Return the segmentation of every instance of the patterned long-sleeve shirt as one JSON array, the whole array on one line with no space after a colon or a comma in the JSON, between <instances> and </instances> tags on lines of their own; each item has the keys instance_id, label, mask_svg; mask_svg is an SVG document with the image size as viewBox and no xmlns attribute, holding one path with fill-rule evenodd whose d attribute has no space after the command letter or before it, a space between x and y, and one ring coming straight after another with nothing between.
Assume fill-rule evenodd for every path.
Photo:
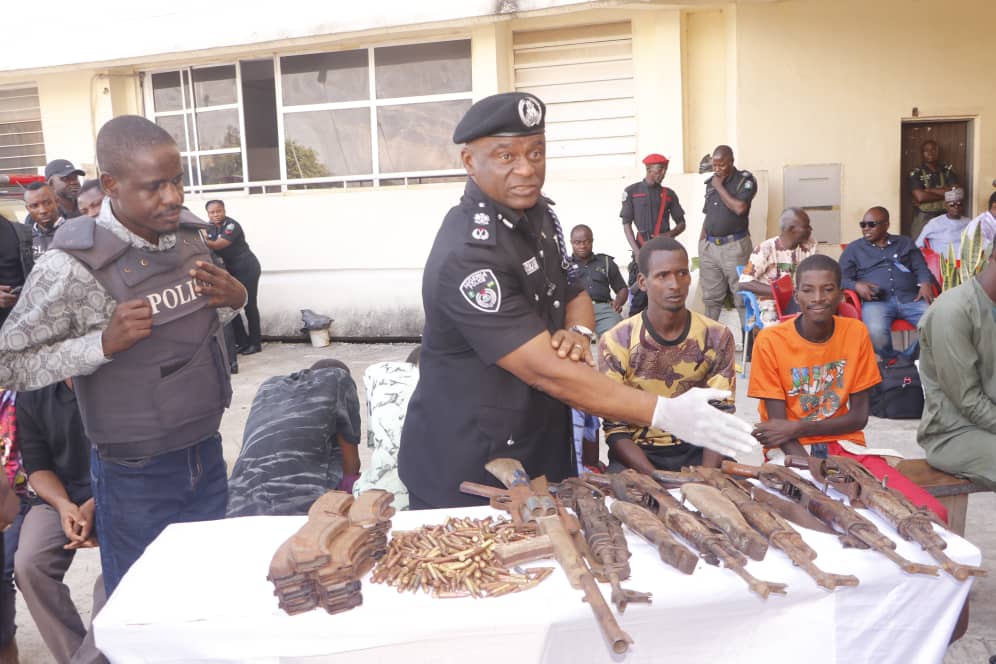
<instances>
[{"instance_id":1,"label":"patterned long-sleeve shirt","mask_svg":"<svg viewBox=\"0 0 996 664\"><path fill-rule=\"evenodd\" d=\"M39 257L24 286L21 296L0 331L0 386L17 390L37 389L73 376L89 375L111 360L103 354L102 333L109 323L117 303L82 263L63 251L52 248ZM175 246L176 236L172 233L160 235L158 245L153 245L125 228L115 217L111 209L110 198L106 198L96 222L133 246L148 251L165 251ZM222 324L235 315L233 309L219 308L218 313Z\"/></svg>"}]
</instances>

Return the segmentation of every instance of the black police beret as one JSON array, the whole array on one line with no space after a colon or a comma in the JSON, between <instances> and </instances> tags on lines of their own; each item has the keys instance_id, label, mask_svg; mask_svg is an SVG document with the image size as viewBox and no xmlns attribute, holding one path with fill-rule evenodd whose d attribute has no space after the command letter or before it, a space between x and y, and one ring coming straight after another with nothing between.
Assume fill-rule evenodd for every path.
<instances>
[{"instance_id":1,"label":"black police beret","mask_svg":"<svg viewBox=\"0 0 996 664\"><path fill-rule=\"evenodd\" d=\"M453 141L458 144L466 143L485 136L522 136L538 134L545 132L545 104L532 94L517 92L510 92L489 96L475 103L466 113L454 130Z\"/></svg>"}]
</instances>

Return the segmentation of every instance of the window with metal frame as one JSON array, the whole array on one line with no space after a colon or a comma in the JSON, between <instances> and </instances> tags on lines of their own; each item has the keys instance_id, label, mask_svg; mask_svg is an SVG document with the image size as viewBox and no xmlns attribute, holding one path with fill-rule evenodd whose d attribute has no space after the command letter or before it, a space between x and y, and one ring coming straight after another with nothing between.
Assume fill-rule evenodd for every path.
<instances>
[{"instance_id":1,"label":"window with metal frame","mask_svg":"<svg viewBox=\"0 0 996 664\"><path fill-rule=\"evenodd\" d=\"M0 87L0 174L11 173L33 174L46 164L45 150L39 100L37 87L33 85L23 85L14 87Z\"/></svg>"},{"instance_id":2,"label":"window with metal frame","mask_svg":"<svg viewBox=\"0 0 996 664\"><path fill-rule=\"evenodd\" d=\"M175 137L186 162L186 184L191 191L243 189L251 193L299 189L383 186L463 179L458 149L451 143L452 130L472 102L470 40L460 40L293 55L151 73L145 101L151 118Z\"/></svg>"}]
</instances>

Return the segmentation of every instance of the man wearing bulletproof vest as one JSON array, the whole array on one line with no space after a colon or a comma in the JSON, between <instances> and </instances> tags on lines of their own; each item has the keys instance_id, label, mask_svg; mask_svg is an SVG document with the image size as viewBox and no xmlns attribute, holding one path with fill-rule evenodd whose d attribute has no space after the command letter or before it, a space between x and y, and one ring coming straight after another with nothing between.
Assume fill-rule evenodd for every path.
<instances>
[{"instance_id":1,"label":"man wearing bulletproof vest","mask_svg":"<svg viewBox=\"0 0 996 664\"><path fill-rule=\"evenodd\" d=\"M118 116L105 124L96 137L101 184L110 201L95 218L81 217L58 231L50 248L38 261L0 335L0 384L17 389L34 389L72 377L85 430L92 443L91 468L102 567L108 596L144 549L169 523L223 518L227 502L227 481L218 426L232 395L221 327L246 300L246 289L223 269L214 266L200 232L208 226L183 209L183 172L177 144L166 131L140 116Z\"/></svg>"}]
</instances>

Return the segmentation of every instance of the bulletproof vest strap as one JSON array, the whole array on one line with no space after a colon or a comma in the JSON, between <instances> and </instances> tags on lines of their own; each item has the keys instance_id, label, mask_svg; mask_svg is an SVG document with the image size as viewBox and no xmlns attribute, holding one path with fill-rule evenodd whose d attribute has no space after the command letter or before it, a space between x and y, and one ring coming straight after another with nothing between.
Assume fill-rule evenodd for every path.
<instances>
[{"instance_id":1,"label":"bulletproof vest strap","mask_svg":"<svg viewBox=\"0 0 996 664\"><path fill-rule=\"evenodd\" d=\"M50 249L59 249L71 255L83 263L92 271L100 270L119 258L128 250L130 245L110 231L98 225L92 217L82 216L65 223L57 230Z\"/></svg>"}]
</instances>

